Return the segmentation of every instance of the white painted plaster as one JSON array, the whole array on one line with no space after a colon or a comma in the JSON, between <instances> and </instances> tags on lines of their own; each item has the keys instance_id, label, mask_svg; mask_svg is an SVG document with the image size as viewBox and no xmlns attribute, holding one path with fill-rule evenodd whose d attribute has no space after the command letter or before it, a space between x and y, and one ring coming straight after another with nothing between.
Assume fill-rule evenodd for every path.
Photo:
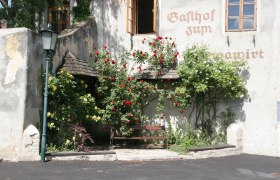
<instances>
[{"instance_id":1,"label":"white painted plaster","mask_svg":"<svg viewBox=\"0 0 280 180\"><path fill-rule=\"evenodd\" d=\"M12 29L1 29L0 32L0 107L0 118L1 122L0 131L0 158L7 160L17 161L20 154L23 158L25 154L21 154L22 150L22 142L24 126L28 123L35 123L39 121L39 110L41 105L40 94L36 93L36 91L40 86L40 75L41 62L38 60L42 54L42 50L35 47L40 47L35 35L29 30L25 28L16 28ZM28 81L33 80L35 81Z\"/></svg>"},{"instance_id":2,"label":"white painted plaster","mask_svg":"<svg viewBox=\"0 0 280 180\"><path fill-rule=\"evenodd\" d=\"M280 156L280 134L279 121L277 125L277 104L280 100L280 65L279 61L280 53L280 40L279 36L280 28L279 24L280 12L279 13L280 5L276 0L269 1L261 0L258 1L257 19L257 31L249 32L225 32L225 1L213 0L210 2L206 0L173 0L171 1L159 0L159 15L158 24L159 30L158 34L162 36L170 36L175 38L178 48L181 52L194 44L205 44L213 51L228 57L235 52L248 52L250 56L244 58L248 61L249 71L249 76L247 77L247 86L249 94L249 98L244 100L244 103L239 103L238 111L237 117L245 116L243 138L243 152L248 153L275 156ZM99 45L108 44L112 50L116 52L121 48L130 49L134 49L141 46L141 41L137 41L144 36L135 35L131 37L125 30L125 24L126 14L125 1L119 1L121 6L114 6L113 0L106 1L94 1L96 9L94 13L98 24L98 33ZM205 15L205 19L200 21L180 22L170 22L167 17L172 12L182 14L190 12L202 14L210 14L210 19ZM189 27L206 27L211 29L203 34L187 34L186 32ZM116 11L111 8L117 8Z\"/></svg>"}]
</instances>

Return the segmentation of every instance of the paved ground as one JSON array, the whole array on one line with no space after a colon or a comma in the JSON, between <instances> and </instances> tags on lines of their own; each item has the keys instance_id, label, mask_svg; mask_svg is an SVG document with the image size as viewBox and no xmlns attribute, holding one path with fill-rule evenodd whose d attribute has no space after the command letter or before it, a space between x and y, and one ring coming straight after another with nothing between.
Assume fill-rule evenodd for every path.
<instances>
[{"instance_id":1,"label":"paved ground","mask_svg":"<svg viewBox=\"0 0 280 180\"><path fill-rule=\"evenodd\" d=\"M214 158L210 158L194 160L175 160L153 161L52 161L44 163L40 162L6 162L0 163L0 179L3 180L74 180L135 180L182 180L180 179L188 180L267 180L280 179L280 158L275 158L262 156L248 155L243 154L243 155Z\"/></svg>"},{"instance_id":2,"label":"paved ground","mask_svg":"<svg viewBox=\"0 0 280 180\"><path fill-rule=\"evenodd\" d=\"M156 148L152 149L124 149L118 148L112 150L90 151L96 155L92 155L88 154L79 155L77 154L72 156L66 155L68 156L59 156L51 157L52 162L53 161L72 160L78 160L101 161L117 161L115 160L124 161L135 161L158 160L169 160L190 159L199 159L213 157L218 157L234 155L239 155L240 151L235 148L218 149L201 151L195 153L193 152L189 152L189 153L185 155L181 155L175 152L171 151L167 149L160 149Z\"/></svg>"}]
</instances>

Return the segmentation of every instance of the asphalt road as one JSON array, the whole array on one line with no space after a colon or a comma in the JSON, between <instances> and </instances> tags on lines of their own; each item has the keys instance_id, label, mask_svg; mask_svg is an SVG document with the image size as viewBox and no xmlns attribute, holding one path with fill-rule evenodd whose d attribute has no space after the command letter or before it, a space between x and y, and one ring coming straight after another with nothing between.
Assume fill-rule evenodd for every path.
<instances>
[{"instance_id":1,"label":"asphalt road","mask_svg":"<svg viewBox=\"0 0 280 180\"><path fill-rule=\"evenodd\" d=\"M280 158L267 157L263 156L245 155L218 158L214 158L195 160L157 161L135 162L123 162L119 161L111 162L107 162L71 161L65 161L37 162L16 162L18 163L4 162L0 163L0 180L102 180L169 180L249 180L268 180L280 179Z\"/></svg>"}]
</instances>

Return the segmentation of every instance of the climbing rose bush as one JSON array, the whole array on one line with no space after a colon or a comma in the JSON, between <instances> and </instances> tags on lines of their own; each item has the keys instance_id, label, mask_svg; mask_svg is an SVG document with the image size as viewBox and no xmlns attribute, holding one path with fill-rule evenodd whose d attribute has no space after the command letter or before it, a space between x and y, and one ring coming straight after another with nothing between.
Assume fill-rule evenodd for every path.
<instances>
[{"instance_id":1,"label":"climbing rose bush","mask_svg":"<svg viewBox=\"0 0 280 180\"><path fill-rule=\"evenodd\" d=\"M158 83L151 83L137 79L136 74L143 72L142 65L147 63L158 70L165 68L172 68L177 61L178 54L174 41L170 42L171 38L158 37L150 40L144 39L142 44L148 44L150 48L150 52L147 52L136 50L131 53L125 52L119 57L118 61L113 58L106 46L101 50L96 52L94 67L98 72L99 85L97 94L101 105L105 110L104 117L110 124L117 128L118 132L122 135L129 135L132 133L131 128L133 126L143 124L147 119L143 112L145 106L146 106L153 100L158 100L157 111L154 116L158 117L162 113L163 107L163 103L165 92L163 89L159 88Z\"/></svg>"},{"instance_id":2,"label":"climbing rose bush","mask_svg":"<svg viewBox=\"0 0 280 180\"><path fill-rule=\"evenodd\" d=\"M133 51L132 55L133 55L135 62L140 63L148 63L153 69L158 70L165 68L169 69L171 68L175 68L178 60L177 58L179 54L179 53L176 48L176 44L175 43L171 37L167 37L157 36L159 37L148 39L144 38L142 41L143 44L149 46L149 52L146 52L141 50L137 50Z\"/></svg>"}]
</instances>

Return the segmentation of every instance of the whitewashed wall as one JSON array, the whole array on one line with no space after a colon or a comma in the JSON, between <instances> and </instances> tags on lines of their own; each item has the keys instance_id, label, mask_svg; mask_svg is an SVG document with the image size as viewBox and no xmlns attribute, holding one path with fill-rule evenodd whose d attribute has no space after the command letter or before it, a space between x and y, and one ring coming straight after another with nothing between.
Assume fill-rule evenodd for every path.
<instances>
[{"instance_id":1,"label":"whitewashed wall","mask_svg":"<svg viewBox=\"0 0 280 180\"><path fill-rule=\"evenodd\" d=\"M39 131L35 128L39 126L42 95L41 86L41 69L44 56L38 35L25 28L14 28L12 29L1 29L0 32L0 108L0 120L1 124L0 129L0 159L12 161L25 160L39 160Z\"/></svg>"},{"instance_id":2,"label":"whitewashed wall","mask_svg":"<svg viewBox=\"0 0 280 180\"><path fill-rule=\"evenodd\" d=\"M231 59L235 53L241 53L248 62L249 68L249 74L247 78L247 86L249 93L249 98L242 103L237 104L240 114L236 117L245 117L244 131L243 136L243 152L248 153L275 156L280 156L280 65L279 61L280 53L280 39L279 35L280 29L280 25L279 21L280 15L280 5L278 1L274 0L269 1L263 0L258 0L257 27L257 31L251 32L225 32L225 1L217 0L159 0L159 30L157 35L174 37L181 52L194 44L203 44L208 45L211 50L221 54L226 59ZM117 52L119 48L131 49L140 47L140 41L146 35L135 35L131 37L125 30L126 9L124 0L114 1L115 0L99 1L96 0L92 2L95 9L94 14L97 19L99 44L108 44L113 51ZM185 15L185 20L182 21L174 15ZM194 28L199 28L201 33L194 33ZM198 18L191 19L188 15L194 14Z\"/></svg>"}]
</instances>

